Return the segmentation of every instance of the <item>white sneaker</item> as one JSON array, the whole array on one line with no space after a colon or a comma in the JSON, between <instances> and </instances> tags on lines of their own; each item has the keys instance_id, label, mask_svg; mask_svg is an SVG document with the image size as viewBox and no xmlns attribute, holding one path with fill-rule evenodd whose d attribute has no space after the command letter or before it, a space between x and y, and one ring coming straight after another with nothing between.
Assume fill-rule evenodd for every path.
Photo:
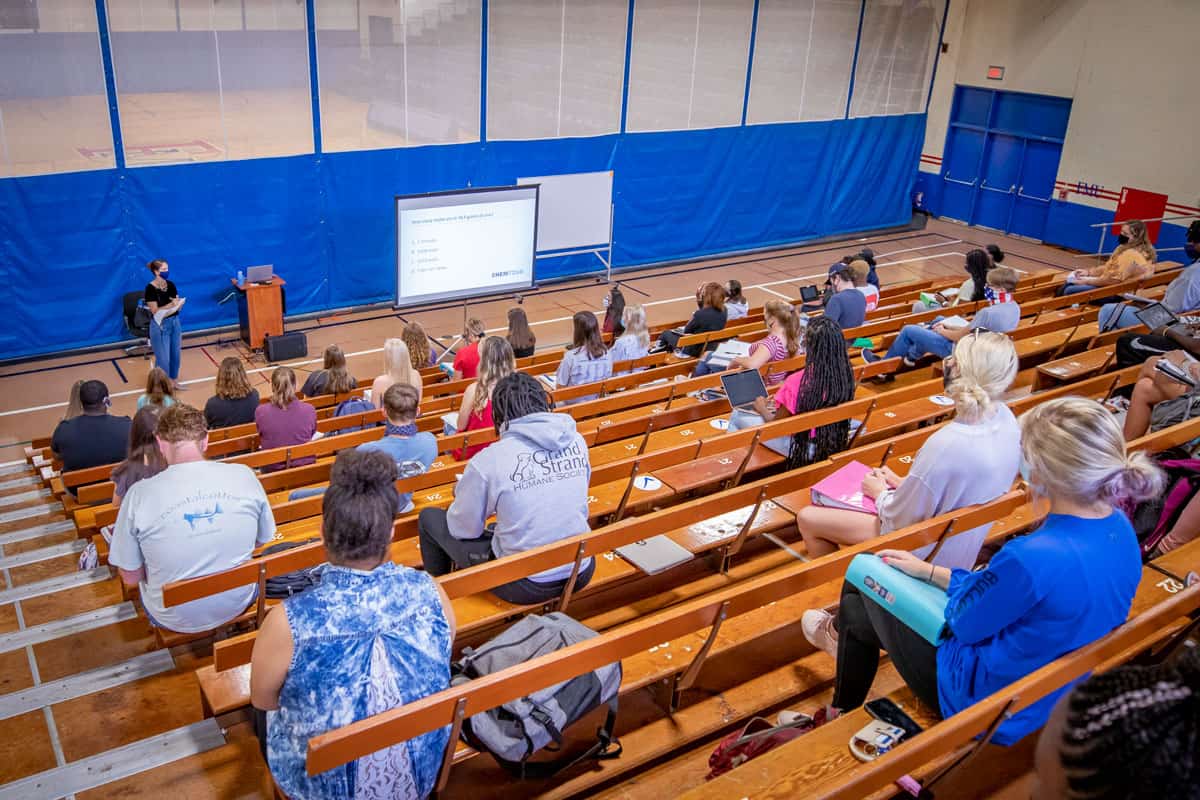
<instances>
[{"instance_id":1,"label":"white sneaker","mask_svg":"<svg viewBox=\"0 0 1200 800\"><path fill-rule=\"evenodd\" d=\"M803 633L808 642L818 649L824 651L836 660L837 656L837 633L833 626L834 616L828 611L821 609L811 609L804 612L801 620Z\"/></svg>"}]
</instances>

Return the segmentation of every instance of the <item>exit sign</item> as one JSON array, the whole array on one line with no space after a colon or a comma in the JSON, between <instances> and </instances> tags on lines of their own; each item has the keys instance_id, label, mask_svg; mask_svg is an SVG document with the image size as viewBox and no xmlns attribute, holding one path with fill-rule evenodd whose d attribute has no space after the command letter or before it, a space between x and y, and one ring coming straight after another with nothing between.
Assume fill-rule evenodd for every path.
<instances>
[{"instance_id":1,"label":"exit sign","mask_svg":"<svg viewBox=\"0 0 1200 800\"><path fill-rule=\"evenodd\" d=\"M986 75L987 79L992 80L1003 80L1005 69L1003 66L989 66Z\"/></svg>"}]
</instances>

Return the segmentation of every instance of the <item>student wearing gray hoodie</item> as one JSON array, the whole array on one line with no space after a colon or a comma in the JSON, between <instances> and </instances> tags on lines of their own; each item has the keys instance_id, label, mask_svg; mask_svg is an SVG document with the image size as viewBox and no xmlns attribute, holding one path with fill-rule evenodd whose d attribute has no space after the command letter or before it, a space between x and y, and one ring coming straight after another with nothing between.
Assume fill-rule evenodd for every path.
<instances>
[{"instance_id":1,"label":"student wearing gray hoodie","mask_svg":"<svg viewBox=\"0 0 1200 800\"><path fill-rule=\"evenodd\" d=\"M519 371L503 378L492 391L492 418L500 439L474 456L466 465L450 509L424 508L419 515L419 542L425 570L435 576L528 550L589 531L588 502L590 467L587 448L570 415L552 413L550 399L539 381ZM561 595L573 567L568 563L495 588L494 593L506 601L522 605L539 604ZM582 565L576 588L586 586L595 569L594 559L590 558ZM493 514L496 519L493 529L486 522Z\"/></svg>"}]
</instances>

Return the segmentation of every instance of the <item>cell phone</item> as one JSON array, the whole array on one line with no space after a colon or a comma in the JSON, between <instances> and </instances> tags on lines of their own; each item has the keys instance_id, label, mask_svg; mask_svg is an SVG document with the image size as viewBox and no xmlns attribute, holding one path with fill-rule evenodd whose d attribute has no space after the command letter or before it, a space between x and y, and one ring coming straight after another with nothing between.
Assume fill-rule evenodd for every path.
<instances>
[{"instance_id":1,"label":"cell phone","mask_svg":"<svg viewBox=\"0 0 1200 800\"><path fill-rule=\"evenodd\" d=\"M905 740L921 732L922 728L906 713L896 704L888 698L884 697L865 703L865 709L873 718L897 727L903 729L905 733L901 740Z\"/></svg>"},{"instance_id":2,"label":"cell phone","mask_svg":"<svg viewBox=\"0 0 1200 800\"><path fill-rule=\"evenodd\" d=\"M1155 369L1174 381L1185 385L1192 389L1196 389L1196 383L1188 373L1164 358L1159 360L1155 365Z\"/></svg>"}]
</instances>

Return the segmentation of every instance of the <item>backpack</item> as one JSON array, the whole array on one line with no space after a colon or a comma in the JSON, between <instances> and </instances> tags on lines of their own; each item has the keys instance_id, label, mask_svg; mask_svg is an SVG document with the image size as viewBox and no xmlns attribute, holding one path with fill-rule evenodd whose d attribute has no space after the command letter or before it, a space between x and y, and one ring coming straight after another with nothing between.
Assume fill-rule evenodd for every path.
<instances>
[{"instance_id":1,"label":"backpack","mask_svg":"<svg viewBox=\"0 0 1200 800\"><path fill-rule=\"evenodd\" d=\"M280 599L290 597L318 585L325 565L321 564L313 567L298 570L269 578L265 581L265 597L272 599ZM317 536L303 541L287 541L278 543L263 550L256 558L287 550L320 540Z\"/></svg>"},{"instance_id":2,"label":"backpack","mask_svg":"<svg viewBox=\"0 0 1200 800\"><path fill-rule=\"evenodd\" d=\"M369 401L361 397L353 397L340 402L334 412L334 417L357 415L369 413L375 410L375 406ZM370 427L379 426L379 421L367 424L340 429L339 433L346 433L360 431Z\"/></svg>"},{"instance_id":3,"label":"backpack","mask_svg":"<svg viewBox=\"0 0 1200 800\"><path fill-rule=\"evenodd\" d=\"M1187 452L1178 447L1159 454L1156 461L1166 474L1165 490L1161 495L1142 502L1127 511L1139 540L1144 558L1151 554L1177 521L1183 510L1200 488L1200 459L1191 458Z\"/></svg>"},{"instance_id":4,"label":"backpack","mask_svg":"<svg viewBox=\"0 0 1200 800\"><path fill-rule=\"evenodd\" d=\"M546 778L586 759L613 759L621 754L621 744L613 737L617 708L617 697L622 678L620 661L528 695L464 720L463 731L467 742L478 750L490 752L500 765L519 778ZM464 648L460 660L452 665L452 686L494 673L595 637L596 633L564 613L555 612L542 616L530 614L478 649ZM540 749L555 750L563 743L563 730L605 703L608 707L606 722L596 733L597 742L577 757L566 756L553 761L529 763L528 759Z\"/></svg>"}]
</instances>

